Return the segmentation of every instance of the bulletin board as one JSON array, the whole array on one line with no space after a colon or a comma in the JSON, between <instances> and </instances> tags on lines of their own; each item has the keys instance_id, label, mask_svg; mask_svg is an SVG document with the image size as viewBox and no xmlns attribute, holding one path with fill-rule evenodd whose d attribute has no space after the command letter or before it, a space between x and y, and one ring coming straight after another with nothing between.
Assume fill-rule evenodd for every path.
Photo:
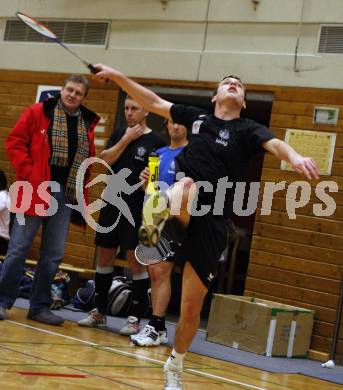
<instances>
[{"instance_id":1,"label":"bulletin board","mask_svg":"<svg viewBox=\"0 0 343 390\"><path fill-rule=\"evenodd\" d=\"M322 175L331 175L332 164L336 140L336 133L306 130L292 129L286 129L285 142L294 148L297 152L306 157L311 157L316 161L319 173ZM290 164L282 160L281 167L282 170L293 170Z\"/></svg>"}]
</instances>

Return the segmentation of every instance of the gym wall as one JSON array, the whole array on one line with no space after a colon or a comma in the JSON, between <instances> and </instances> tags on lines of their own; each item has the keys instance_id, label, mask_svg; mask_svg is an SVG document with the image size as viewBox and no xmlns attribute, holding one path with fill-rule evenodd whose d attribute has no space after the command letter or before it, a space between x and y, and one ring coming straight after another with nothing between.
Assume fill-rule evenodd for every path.
<instances>
[{"instance_id":1,"label":"gym wall","mask_svg":"<svg viewBox=\"0 0 343 390\"><path fill-rule=\"evenodd\" d=\"M72 48L81 56L92 62L102 62L118 68L135 77L200 81L215 81L226 74L238 74L245 82L254 84L340 88L343 83L342 61L339 40L335 46L336 54L319 53L317 48L322 24L329 24L334 27L342 23L342 0L261 0L255 10L252 0L99 0L95 1L85 0L1 0L0 5L0 69L10 69L60 72L85 72L83 65L57 45L52 43L22 42L3 41L7 19L15 19L15 12L20 11L45 20L109 22L108 38L105 44L99 45L73 44Z\"/></svg>"},{"instance_id":2,"label":"gym wall","mask_svg":"<svg viewBox=\"0 0 343 390\"><path fill-rule=\"evenodd\" d=\"M284 139L285 129L303 129L324 132L332 132L337 133L331 175L320 177L319 181L311 181L312 191L310 201L307 205L296 210L296 219L290 219L286 210L286 191L278 191L273 198L271 215L261 215L261 205L262 193L260 193L260 206L256 215L248 272L245 287L245 294L297 306L314 309L316 313L311 348L315 350L326 352L330 351L337 311L343 268L343 136L343 90L284 87L273 87L275 99L273 105L270 127L279 138ZM330 193L336 204L336 210L331 216L321 217L314 216L313 207L314 203L322 203L317 197L314 190L318 182L326 180L334 181L338 184L339 192ZM262 183L267 181L272 182L286 181L287 185L295 181L304 180L295 173L280 170L280 163L274 156L266 155L261 179ZM313 124L313 112L315 106L333 106L341 108L337 126ZM343 331L337 347L338 359L343 360Z\"/></svg>"}]
</instances>

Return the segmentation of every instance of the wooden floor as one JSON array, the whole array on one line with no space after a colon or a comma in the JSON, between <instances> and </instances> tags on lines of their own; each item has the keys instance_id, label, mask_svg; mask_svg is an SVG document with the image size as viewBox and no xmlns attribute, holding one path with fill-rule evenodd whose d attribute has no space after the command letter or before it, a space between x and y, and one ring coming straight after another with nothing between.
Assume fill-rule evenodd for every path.
<instances>
[{"instance_id":1,"label":"wooden floor","mask_svg":"<svg viewBox=\"0 0 343 390\"><path fill-rule=\"evenodd\" d=\"M147 348L139 348L130 344L128 339L111 332L96 329L80 328L74 323L66 322L63 327L46 326L25 319L26 311L19 309L12 309L10 320L0 322L0 379L1 389L14 389L18 390L35 389L74 389L123 389L152 390L163 389L163 373L162 366L169 352L167 347ZM184 390L232 389L275 390L343 390L341 386L299 375L274 374L190 353L185 361Z\"/></svg>"}]
</instances>

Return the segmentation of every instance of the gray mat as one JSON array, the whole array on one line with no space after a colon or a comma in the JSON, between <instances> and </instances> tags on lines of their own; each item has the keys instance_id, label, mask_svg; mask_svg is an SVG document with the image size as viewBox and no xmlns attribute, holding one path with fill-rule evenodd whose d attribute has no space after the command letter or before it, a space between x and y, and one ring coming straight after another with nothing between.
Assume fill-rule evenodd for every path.
<instances>
[{"instance_id":1,"label":"gray mat","mask_svg":"<svg viewBox=\"0 0 343 390\"><path fill-rule=\"evenodd\" d=\"M301 374L319 379L328 381L339 384L343 384L343 367L337 365L332 369L322 368L320 362L307 359L285 358L279 358L267 357L235 349L225 346L206 341L206 331L199 330L196 335L190 348L190 352L254 368L274 373L295 374ZM86 313L78 311L71 304L55 312L65 319L70 321L75 322L85 317ZM108 316L107 330L111 332L118 332L126 319ZM167 323L169 345L171 348L175 333L175 324L171 323ZM21 308L28 309L28 301L19 297L15 302L15 306ZM140 323L144 326L148 321L143 319Z\"/></svg>"}]
</instances>

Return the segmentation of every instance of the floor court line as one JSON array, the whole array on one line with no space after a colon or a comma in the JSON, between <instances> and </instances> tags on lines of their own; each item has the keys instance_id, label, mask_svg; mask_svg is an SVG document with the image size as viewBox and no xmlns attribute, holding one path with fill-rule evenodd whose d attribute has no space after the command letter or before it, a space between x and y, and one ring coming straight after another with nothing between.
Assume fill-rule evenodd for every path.
<instances>
[{"instance_id":1,"label":"floor court line","mask_svg":"<svg viewBox=\"0 0 343 390\"><path fill-rule=\"evenodd\" d=\"M74 347L76 348L82 346L82 343L66 343L48 342L44 342L22 341L0 340L0 344L12 344L35 345L64 346ZM202 366L200 367L194 367L194 369L205 370L205 369L214 370L218 370L218 368L207 364L201 363L201 364L194 360L188 358L187 361L188 365L193 364L197 366ZM113 344L109 344L97 344L96 349L113 348L121 348L131 350L134 348L131 346L126 346ZM165 354L155 352L154 355L160 355L165 357ZM1 361L0 364L1 367Z\"/></svg>"},{"instance_id":2,"label":"floor court line","mask_svg":"<svg viewBox=\"0 0 343 390\"><path fill-rule=\"evenodd\" d=\"M131 388L138 390L144 390L144 389L135 385L110 377L102 375L92 372L90 372L84 369L73 367L67 366L69 365L64 365L64 366L81 373L86 374L89 376L95 377L107 380L118 384L122 384ZM50 364L51 365L55 366L55 362L51 360L37 356L31 354L26 352L16 350L8 347L2 346L0 346L0 348L6 350L26 356L32 357L36 359L42 360ZM45 333L49 333L53 334L58 335L58 333L46 331L42 329L34 327L24 324L12 321L8 321L37 331L41 331Z\"/></svg>"},{"instance_id":3,"label":"floor court line","mask_svg":"<svg viewBox=\"0 0 343 390\"><path fill-rule=\"evenodd\" d=\"M36 327L15 321L11 320L7 320L6 322L11 323L15 325L20 326L40 332L75 341L88 345L117 353L121 355L157 364L163 366L165 362L155 359L144 356L136 353L132 353L115 348L111 347L104 347L96 343L86 340L81 339L74 337ZM267 389L242 382L226 378L221 376L208 373L204 372L194 369L186 369L183 371L193 374L209 378L210 379L215 379L221 382L238 385L239 386L254 390L267 390Z\"/></svg>"},{"instance_id":4,"label":"floor court line","mask_svg":"<svg viewBox=\"0 0 343 390\"><path fill-rule=\"evenodd\" d=\"M82 379L89 378L89 375L73 374L54 373L42 372L19 371L12 371L21 375L26 376L39 376L48 377L67 378L73 378Z\"/></svg>"},{"instance_id":5,"label":"floor court line","mask_svg":"<svg viewBox=\"0 0 343 390\"><path fill-rule=\"evenodd\" d=\"M68 343L46 342L20 341L1 340L0 338L0 344L6 344L41 345L57 346L80 347L83 343L74 343L76 344ZM209 370L218 370L218 368L210 365L206 365L202 363L201 364L191 359L187 359L188 365L193 364L202 366L194 368L195 369L204 370L208 369ZM132 346L128 346L105 344L97 344L96 349L115 348L132 349ZM125 367L122 365L81 365L76 364L67 366L88 366L101 367L99 366L108 367ZM132 367L139 368L139 366L128 365L127 368ZM144 368L154 368L157 366L144 366ZM192 368L187 368L188 371ZM66 366L64 364L60 366ZM2 365L0 361L0 366ZM158 355L162 355L162 353Z\"/></svg>"}]
</instances>

